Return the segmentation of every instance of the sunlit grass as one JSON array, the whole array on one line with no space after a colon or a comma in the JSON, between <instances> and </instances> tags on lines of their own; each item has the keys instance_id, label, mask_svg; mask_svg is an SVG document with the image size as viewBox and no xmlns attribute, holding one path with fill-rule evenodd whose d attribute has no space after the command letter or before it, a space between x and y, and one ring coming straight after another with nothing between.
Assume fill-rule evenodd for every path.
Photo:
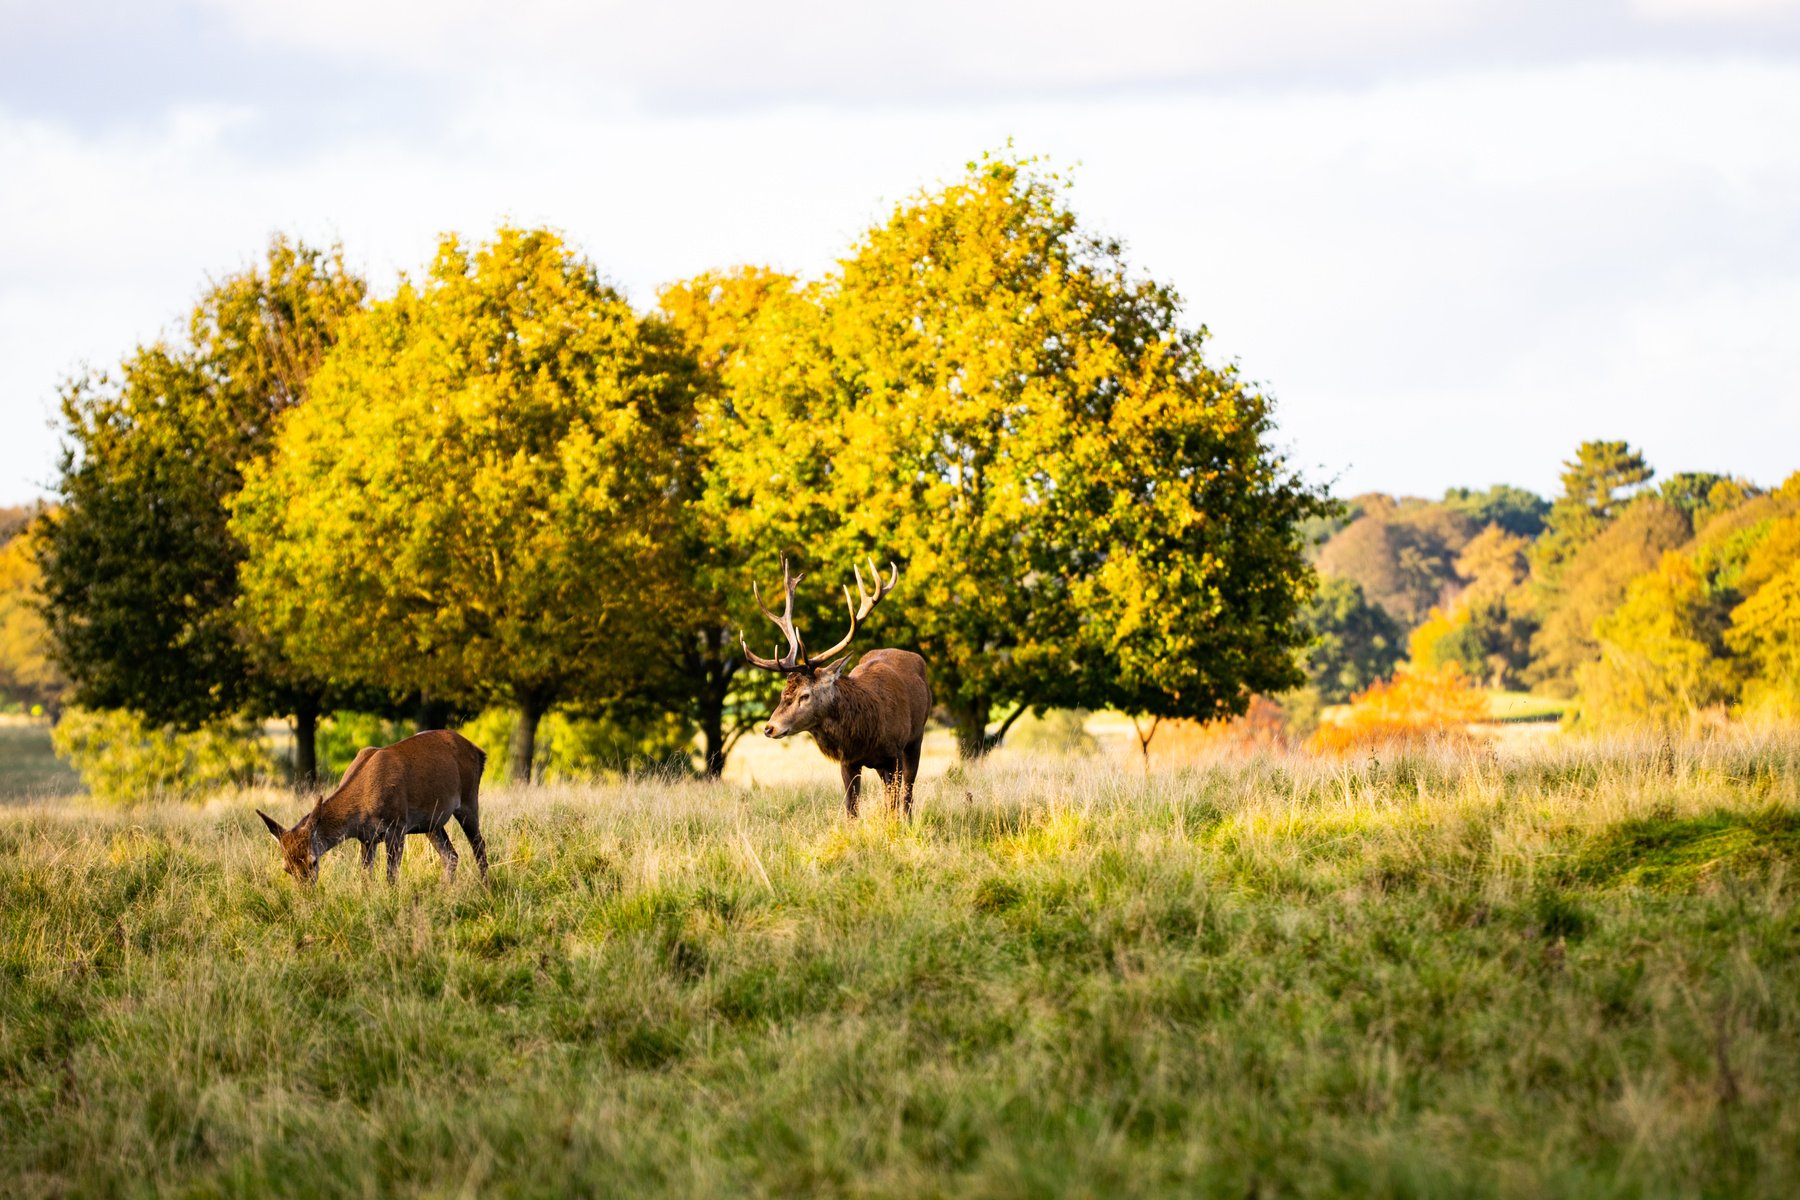
<instances>
[{"instance_id":1,"label":"sunlit grass","mask_svg":"<svg viewBox=\"0 0 1800 1200\"><path fill-rule=\"evenodd\" d=\"M317 890L294 888L250 809L282 797L237 795L205 807L112 812L56 802L0 811L0 1176L8 1193L1117 1195L1121 1194L1786 1195L1800 1160L1800 961L1800 738L1686 744L1580 743L1342 762L1280 757L1148 774L1095 760L998 765L931 781L912 826L879 811L847 824L831 784L753 788L676 783L489 791L483 802L494 878L445 886L423 839L413 839L399 888L362 879L353 848L330 855Z\"/></svg>"}]
</instances>

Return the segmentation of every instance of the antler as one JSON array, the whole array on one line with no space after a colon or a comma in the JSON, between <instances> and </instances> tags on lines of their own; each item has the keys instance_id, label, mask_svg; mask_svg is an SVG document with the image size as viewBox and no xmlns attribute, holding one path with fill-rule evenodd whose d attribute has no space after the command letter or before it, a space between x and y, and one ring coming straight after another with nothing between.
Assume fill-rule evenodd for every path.
<instances>
[{"instance_id":1,"label":"antler","mask_svg":"<svg viewBox=\"0 0 1800 1200\"><path fill-rule=\"evenodd\" d=\"M871 556L867 561L870 566L876 590L872 596L866 592L859 568L853 567L860 604L852 604L848 586L844 587L845 600L851 614L850 629L837 644L809 661L807 665L816 666L823 665L848 648L857 631L860 621L867 617L877 603L890 592L897 581L898 570L896 565L890 561L890 577L884 582Z\"/></svg>"},{"instance_id":2,"label":"antler","mask_svg":"<svg viewBox=\"0 0 1800 1200\"><path fill-rule=\"evenodd\" d=\"M789 674L825 665L849 647L861 621L867 617L877 603L891 591L898 578L898 567L890 561L890 577L884 581L872 558L868 559L876 589L872 596L867 591L859 569L854 567L859 603L851 599L848 586L843 589L851 617L850 629L838 643L820 655L809 655L798 632L793 625L792 613L795 587L804 576L790 574L786 557L782 559L785 595L784 612L778 617L762 604L754 579L752 584L753 595L759 608L782 632L788 643L788 653L778 659L763 658L750 651L741 631L740 644L747 661L757 667Z\"/></svg>"},{"instance_id":3,"label":"antler","mask_svg":"<svg viewBox=\"0 0 1800 1200\"><path fill-rule=\"evenodd\" d=\"M788 643L788 654L778 659L765 659L749 651L742 631L740 631L740 644L748 662L760 668L788 673L803 669L807 664L802 639L794 627L792 616L795 588L805 574L791 575L785 555L782 559L785 599L783 615L778 617L762 604L756 583L752 581L753 597L762 613L780 629Z\"/></svg>"}]
</instances>

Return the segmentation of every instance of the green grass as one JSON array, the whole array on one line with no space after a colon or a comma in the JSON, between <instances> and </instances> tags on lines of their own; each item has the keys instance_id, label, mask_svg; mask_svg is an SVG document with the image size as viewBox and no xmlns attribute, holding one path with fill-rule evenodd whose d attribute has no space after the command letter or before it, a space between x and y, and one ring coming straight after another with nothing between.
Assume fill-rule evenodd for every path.
<instances>
[{"instance_id":1,"label":"green grass","mask_svg":"<svg viewBox=\"0 0 1800 1200\"><path fill-rule=\"evenodd\" d=\"M1560 720L1571 706L1571 701L1535 695L1530 693L1489 690L1488 695L1492 720L1503 723L1524 723L1551 722Z\"/></svg>"},{"instance_id":2,"label":"green grass","mask_svg":"<svg viewBox=\"0 0 1800 1200\"><path fill-rule=\"evenodd\" d=\"M1280 758L1149 776L1092 764L974 771L925 789L917 823L845 822L826 788L759 790L680 784L490 792L486 800L494 879L443 885L423 839L412 839L399 888L361 879L353 847L330 856L316 890L292 886L250 809L277 796L226 797L206 808L110 812L58 803L0 810L0 1192L39 1195L956 1195L1787 1196L1800 1172L1800 741L1777 739L1675 747L1582 745L1340 764Z\"/></svg>"},{"instance_id":3,"label":"green grass","mask_svg":"<svg viewBox=\"0 0 1800 1200\"><path fill-rule=\"evenodd\" d=\"M65 794L75 791L79 784L73 772L54 755L51 744L50 722L19 717L0 717L0 803Z\"/></svg>"}]
</instances>

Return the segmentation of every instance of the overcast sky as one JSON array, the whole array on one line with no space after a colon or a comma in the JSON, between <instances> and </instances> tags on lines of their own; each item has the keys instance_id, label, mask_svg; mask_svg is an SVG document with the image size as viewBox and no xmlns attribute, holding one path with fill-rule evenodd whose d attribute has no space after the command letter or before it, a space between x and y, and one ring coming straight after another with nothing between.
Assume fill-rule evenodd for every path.
<instances>
[{"instance_id":1,"label":"overcast sky","mask_svg":"<svg viewBox=\"0 0 1800 1200\"><path fill-rule=\"evenodd\" d=\"M836 0L651 5L567 0L137 0L103 3L0 0L0 503L44 493L54 481L58 381L177 329L205 279L250 263L276 230L343 246L381 291L426 262L440 230L482 237L503 220L558 226L643 307L663 281L746 261L817 275L899 200L1007 142L1073 173L1072 203L1089 227L1124 239L1135 268L1177 286L1215 349L1276 397L1282 439L1299 465L1343 494L1375 489L1423 494L1502 481L1554 491L1559 462L1582 438L1629 438L1663 471L1710 468L1773 484L1800 466L1800 0L1320 0L854 4Z\"/></svg>"}]
</instances>

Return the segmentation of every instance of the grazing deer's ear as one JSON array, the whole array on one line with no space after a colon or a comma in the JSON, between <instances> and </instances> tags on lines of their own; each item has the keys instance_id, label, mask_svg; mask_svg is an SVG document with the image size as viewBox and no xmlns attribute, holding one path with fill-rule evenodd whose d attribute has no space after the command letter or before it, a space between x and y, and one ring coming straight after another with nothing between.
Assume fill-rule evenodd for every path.
<instances>
[{"instance_id":1,"label":"grazing deer's ear","mask_svg":"<svg viewBox=\"0 0 1800 1200\"><path fill-rule=\"evenodd\" d=\"M257 814L262 820L268 828L272 835L279 839L285 831L281 825L265 813L258 809Z\"/></svg>"},{"instance_id":2,"label":"grazing deer's ear","mask_svg":"<svg viewBox=\"0 0 1800 1200\"><path fill-rule=\"evenodd\" d=\"M848 662L848 655L828 665L820 671L820 677L827 681L834 681L842 675Z\"/></svg>"}]
</instances>

